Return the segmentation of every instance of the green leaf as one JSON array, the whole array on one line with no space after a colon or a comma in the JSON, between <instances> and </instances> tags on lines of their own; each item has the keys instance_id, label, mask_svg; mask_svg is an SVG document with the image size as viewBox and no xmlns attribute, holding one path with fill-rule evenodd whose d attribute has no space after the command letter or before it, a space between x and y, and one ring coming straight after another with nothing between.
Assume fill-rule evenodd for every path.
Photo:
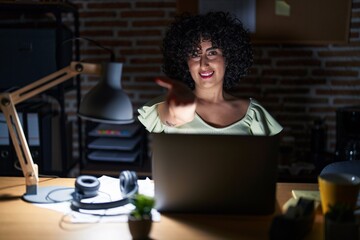
<instances>
[{"instance_id":1,"label":"green leaf","mask_svg":"<svg viewBox=\"0 0 360 240\"><path fill-rule=\"evenodd\" d=\"M132 216L138 219L151 216L151 211L155 204L155 201L153 197L148 196L141 194L136 194L131 200L130 202L135 206L135 209L130 213L131 215Z\"/></svg>"}]
</instances>

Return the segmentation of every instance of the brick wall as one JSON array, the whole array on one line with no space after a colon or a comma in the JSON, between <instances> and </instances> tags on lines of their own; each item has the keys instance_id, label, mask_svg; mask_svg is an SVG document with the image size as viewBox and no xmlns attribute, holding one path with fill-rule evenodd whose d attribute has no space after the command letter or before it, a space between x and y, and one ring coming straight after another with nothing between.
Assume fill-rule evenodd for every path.
<instances>
[{"instance_id":1,"label":"brick wall","mask_svg":"<svg viewBox=\"0 0 360 240\"><path fill-rule=\"evenodd\" d=\"M281 44L267 45L254 45L255 53L255 63L249 75L235 91L236 95L246 97L254 97L264 105L284 127L283 145L289 145L298 161L309 148L310 129L315 118L321 117L325 119L328 130L328 139L327 150L333 154L335 147L335 112L337 108L350 105L360 105L360 0L353 0L350 24L350 35L348 44L310 45L285 45ZM161 57L160 46L166 27L176 13L176 0L73 0L79 9L80 19L80 36L90 38L115 51L117 60L124 63L122 84L125 90L131 97L135 109L154 97L163 93L162 89L152 82L154 77L161 75ZM81 60L92 62L106 61L109 57L107 53L90 43L81 41ZM67 109L70 119L74 120L76 115L75 92L69 92L67 96ZM82 90L83 94L95 84L98 79L91 77L82 77Z\"/></svg>"},{"instance_id":2,"label":"brick wall","mask_svg":"<svg viewBox=\"0 0 360 240\"><path fill-rule=\"evenodd\" d=\"M240 86L239 91L246 90L245 96L255 96L272 112L284 127L285 140L293 145L297 156L302 155L309 148L310 132L314 119L319 118L324 118L328 129L328 139L327 150L333 153L335 149L336 125L336 108L352 105L360 105L360 82L359 78L360 64L360 0L352 1L349 42L345 44L294 46L287 45L255 46L256 54L255 62L252 73Z\"/></svg>"},{"instance_id":3,"label":"brick wall","mask_svg":"<svg viewBox=\"0 0 360 240\"><path fill-rule=\"evenodd\" d=\"M328 129L328 138L327 151L334 152L335 145L335 113L336 109L343 106L360 104L360 82L359 77L360 67L360 0L353 0L350 27L350 38L348 44L313 45L255 45L255 63L248 77L244 79L235 94L239 96L253 97L260 101L275 117L284 127L284 134L283 143L292 146L294 151L298 155L309 149L310 130L314 120L319 117L324 118ZM176 0L118 1L91 1L72 1L79 6L81 35L95 39L105 46L112 48L116 53L118 61L124 61L123 80L123 86L127 93L131 96L135 109L154 97L162 93L162 89L152 82L153 78L161 74L161 59L160 46L164 30L176 11ZM82 46L82 58L97 61L105 59L107 55L91 45ZM93 83L93 79L88 79L83 82L83 87L86 91Z\"/></svg>"}]
</instances>

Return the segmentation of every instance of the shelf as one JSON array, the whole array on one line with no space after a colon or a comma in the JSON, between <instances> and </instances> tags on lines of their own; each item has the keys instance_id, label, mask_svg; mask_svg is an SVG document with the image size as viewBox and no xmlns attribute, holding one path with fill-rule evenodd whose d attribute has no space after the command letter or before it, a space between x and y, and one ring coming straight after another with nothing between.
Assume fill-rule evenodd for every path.
<instances>
[{"instance_id":1,"label":"shelf","mask_svg":"<svg viewBox=\"0 0 360 240\"><path fill-rule=\"evenodd\" d=\"M79 36L79 16L76 4L61 2L48 3L29 1L17 1L13 2L0 3L0 11L2 15L2 20L0 28L10 31L13 26L15 31L27 31L26 34L35 34L35 30L39 30L37 33L41 35L41 39L45 41L45 36L52 36L50 40L55 49L55 61L54 65L56 69L49 69L50 73L59 70L64 67L62 61L67 66L74 56L79 61L79 43L75 40L74 54L71 46L69 49L69 58L59 53L64 53L65 51L61 43L65 37L70 38ZM50 172L59 176L66 176L69 171L79 160L73 157L72 139L73 134L72 127L72 122L67 121L65 109L65 93L76 88L78 103L80 99L80 79L76 78L72 83L61 84L46 92L47 94L52 96L59 103L59 114L55 120L60 129L58 135L51 139L40 143L41 151L48 153L50 150L52 155L61 159L59 163L54 164L53 157L41 159L39 164L40 174L44 174L44 169L51 169L45 174ZM70 13L73 17L72 21L73 31L64 32L63 13ZM24 37L15 34L16 40L22 40L24 43L23 48L15 49L21 51L28 50L32 50L33 42L29 41L25 41ZM26 68L30 65L27 62L22 66L19 62L26 59L19 55L17 56L18 62L15 64L17 72L27 72ZM31 78L27 74L25 77L16 77L31 82L23 82L17 84L22 87L45 76ZM43 32L47 29L40 27L44 25L37 25L40 14L46 16L46 21L41 21L46 25L51 25L51 31ZM31 62L39 62L49 60L49 56L39 53L38 57L32 56ZM52 126L50 130L39 129L40 133L50 135L47 139L55 135L50 132L56 128ZM78 134L79 142L81 142L81 123L78 119L79 130ZM55 151L52 148L54 144L58 144L60 148ZM9 161L16 161L16 156L12 154L12 159L8 158ZM39 45L49 47L50 44L46 44L42 41ZM80 145L79 155L82 151ZM10 64L9 59L5 64ZM21 18L24 14L27 18ZM48 16L52 14L54 18ZM45 49L49 52L51 50ZM27 26L24 28L20 27Z\"/></svg>"},{"instance_id":2,"label":"shelf","mask_svg":"<svg viewBox=\"0 0 360 240\"><path fill-rule=\"evenodd\" d=\"M90 122L86 122L86 129L85 150L84 152L85 158L80 170L81 174L89 174L98 176L105 175L114 176L118 177L119 173L124 170L128 170L135 171L141 177L151 177L151 162L148 156L147 147L148 142L147 139L148 138L147 133L143 126L138 122L131 124L122 125L118 124L101 124Z\"/></svg>"}]
</instances>

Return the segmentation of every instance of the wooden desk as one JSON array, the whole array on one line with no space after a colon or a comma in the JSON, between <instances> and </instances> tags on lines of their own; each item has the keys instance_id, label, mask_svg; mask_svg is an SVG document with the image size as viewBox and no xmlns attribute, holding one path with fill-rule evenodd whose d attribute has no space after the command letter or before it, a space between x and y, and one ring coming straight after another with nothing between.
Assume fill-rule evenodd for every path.
<instances>
[{"instance_id":1,"label":"wooden desk","mask_svg":"<svg viewBox=\"0 0 360 240\"><path fill-rule=\"evenodd\" d=\"M110 240L131 239L128 229L127 223L72 224L63 221L63 214L55 211L35 206L22 200L21 197L25 190L24 182L24 178L8 177L0 177L0 240L32 240L30 239L39 240L43 239L50 240L83 239ZM268 232L272 220L272 216L262 216L258 217L250 216L213 216L173 214L171 215L162 215L161 221L154 223L151 234L151 238L156 240L165 239L179 239L183 240L194 239L268 239ZM312 190L317 189L317 184L282 183L278 183L277 190L277 195L278 205L281 206L291 197L291 190L295 189ZM322 216L319 212L316 217L312 232L308 235L306 239L323 239L322 234L323 220ZM74 186L74 179L66 178L60 178L56 179L41 179L40 186L57 185L70 186Z\"/></svg>"}]
</instances>

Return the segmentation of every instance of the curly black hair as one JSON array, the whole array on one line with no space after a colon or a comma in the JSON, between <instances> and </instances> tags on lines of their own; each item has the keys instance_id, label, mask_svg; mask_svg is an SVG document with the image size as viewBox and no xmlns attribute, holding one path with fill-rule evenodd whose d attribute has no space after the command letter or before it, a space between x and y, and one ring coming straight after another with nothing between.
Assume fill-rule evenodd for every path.
<instances>
[{"instance_id":1,"label":"curly black hair","mask_svg":"<svg viewBox=\"0 0 360 240\"><path fill-rule=\"evenodd\" d=\"M187 62L189 57L200 45L200 40L210 40L212 44L222 50L226 65L223 88L229 90L238 83L242 77L246 75L248 70L253 62L253 54L248 31L244 29L242 22L228 13L220 12L211 12L201 15L191 15L186 13L176 17L174 22L168 28L163 41L162 50L164 59L162 70L168 77L177 80L182 81L192 89L195 87L194 82L190 74Z\"/></svg>"}]
</instances>

